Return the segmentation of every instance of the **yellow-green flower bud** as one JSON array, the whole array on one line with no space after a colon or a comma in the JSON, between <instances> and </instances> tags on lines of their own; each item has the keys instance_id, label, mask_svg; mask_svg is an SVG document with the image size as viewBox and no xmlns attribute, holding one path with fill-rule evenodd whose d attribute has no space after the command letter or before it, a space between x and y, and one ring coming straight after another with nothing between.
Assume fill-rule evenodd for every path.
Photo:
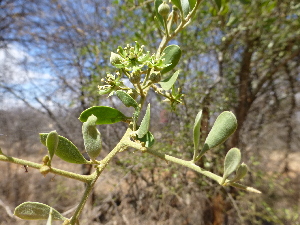
<instances>
[{"instance_id":1,"label":"yellow-green flower bud","mask_svg":"<svg viewBox=\"0 0 300 225\"><path fill-rule=\"evenodd\" d=\"M40 169L40 173L45 176L50 172L51 168L49 166L45 165L43 165Z\"/></svg>"},{"instance_id":2,"label":"yellow-green flower bud","mask_svg":"<svg viewBox=\"0 0 300 225\"><path fill-rule=\"evenodd\" d=\"M50 159L49 155L45 155L42 160L44 165L47 165Z\"/></svg>"},{"instance_id":3,"label":"yellow-green flower bud","mask_svg":"<svg viewBox=\"0 0 300 225\"><path fill-rule=\"evenodd\" d=\"M158 8L158 12L161 16L166 17L170 12L170 6L165 2L163 2Z\"/></svg>"},{"instance_id":4,"label":"yellow-green flower bud","mask_svg":"<svg viewBox=\"0 0 300 225\"><path fill-rule=\"evenodd\" d=\"M66 219L63 223L62 225L70 225L70 220L68 219Z\"/></svg>"},{"instance_id":5,"label":"yellow-green flower bud","mask_svg":"<svg viewBox=\"0 0 300 225\"><path fill-rule=\"evenodd\" d=\"M179 10L174 4L173 8L173 12L174 11L178 12Z\"/></svg>"},{"instance_id":6,"label":"yellow-green flower bud","mask_svg":"<svg viewBox=\"0 0 300 225\"><path fill-rule=\"evenodd\" d=\"M111 52L110 60L111 64L114 64L112 65L116 64L120 64L122 59L120 55L113 52Z\"/></svg>"}]
</instances>

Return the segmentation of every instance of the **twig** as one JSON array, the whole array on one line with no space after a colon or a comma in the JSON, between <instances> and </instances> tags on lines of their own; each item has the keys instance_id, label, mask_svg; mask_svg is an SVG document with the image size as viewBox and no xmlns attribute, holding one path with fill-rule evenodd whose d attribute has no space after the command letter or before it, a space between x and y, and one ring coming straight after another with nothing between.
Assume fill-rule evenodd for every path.
<instances>
[{"instance_id":1,"label":"twig","mask_svg":"<svg viewBox=\"0 0 300 225\"><path fill-rule=\"evenodd\" d=\"M9 217L14 218L14 215L9 207L10 206L7 206L0 198L0 206L2 206L5 210Z\"/></svg>"}]
</instances>

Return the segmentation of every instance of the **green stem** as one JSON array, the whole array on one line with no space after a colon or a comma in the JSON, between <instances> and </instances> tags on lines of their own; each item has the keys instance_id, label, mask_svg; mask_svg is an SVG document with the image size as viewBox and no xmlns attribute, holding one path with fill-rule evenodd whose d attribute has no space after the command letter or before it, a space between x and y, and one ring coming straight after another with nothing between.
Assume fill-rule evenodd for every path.
<instances>
[{"instance_id":1,"label":"green stem","mask_svg":"<svg viewBox=\"0 0 300 225\"><path fill-rule=\"evenodd\" d=\"M142 86L145 86L145 85L149 78L151 70L151 69L150 67L147 71L145 78L142 84ZM145 87L142 88L144 89Z\"/></svg>"},{"instance_id":2,"label":"green stem","mask_svg":"<svg viewBox=\"0 0 300 225\"><path fill-rule=\"evenodd\" d=\"M151 154L167 161L173 162L180 165L187 167L197 172L214 180L218 183L220 184L222 181L222 177L215 174L209 171L205 170L200 167L196 165L191 161L188 161L177 158L172 156L149 149L148 149L143 152L147 152ZM227 183L228 181L227 185L231 186L245 190L256 193L261 193L260 191L251 187L248 187L244 185L234 182L230 183L229 180L226 180Z\"/></svg>"},{"instance_id":3,"label":"green stem","mask_svg":"<svg viewBox=\"0 0 300 225\"><path fill-rule=\"evenodd\" d=\"M165 36L168 37L169 37L169 32L167 22L166 20L168 19L165 17L163 17L164 24L165 28L165 33L166 31Z\"/></svg>"},{"instance_id":4,"label":"green stem","mask_svg":"<svg viewBox=\"0 0 300 225\"><path fill-rule=\"evenodd\" d=\"M50 171L48 172L55 174L63 176L69 178L77 180L83 182L89 182L90 178L91 179L90 175L82 175L59 169L51 167ZM39 169L44 165L42 164L36 163L29 161L17 158L4 155L0 155L0 161L4 161L16 164L27 166L32 168Z\"/></svg>"},{"instance_id":5,"label":"green stem","mask_svg":"<svg viewBox=\"0 0 300 225\"><path fill-rule=\"evenodd\" d=\"M76 221L78 221L78 219L87 200L91 191L92 191L93 187L93 185L89 183L88 183L86 187L85 191L82 198L81 199L81 200L73 216L70 221L70 223L71 225L75 225Z\"/></svg>"},{"instance_id":6,"label":"green stem","mask_svg":"<svg viewBox=\"0 0 300 225\"><path fill-rule=\"evenodd\" d=\"M85 191L78 206L77 207L75 212L70 222L71 225L75 225L75 222L78 221L80 215L93 188L97 180L103 171L112 159L117 153L125 150L128 146L127 144L130 139L130 135L132 131L131 129L127 129L127 130L120 141L112 151L102 160L101 160L99 165L96 169L90 176L91 179L89 181Z\"/></svg>"},{"instance_id":7,"label":"green stem","mask_svg":"<svg viewBox=\"0 0 300 225\"><path fill-rule=\"evenodd\" d=\"M140 83L139 83L137 84L136 85L138 90L139 90L141 98L145 98L145 96L142 88Z\"/></svg>"},{"instance_id":8,"label":"green stem","mask_svg":"<svg viewBox=\"0 0 300 225\"><path fill-rule=\"evenodd\" d=\"M174 12L172 11L169 18L169 22L167 24L167 29L168 33L171 33L171 29L173 21L174 16Z\"/></svg>"},{"instance_id":9,"label":"green stem","mask_svg":"<svg viewBox=\"0 0 300 225\"><path fill-rule=\"evenodd\" d=\"M140 99L140 103L139 106L141 110L143 106L146 99L148 93L147 89L144 89L142 88L140 83L138 83L137 86L140 92L140 96L142 97Z\"/></svg>"},{"instance_id":10,"label":"green stem","mask_svg":"<svg viewBox=\"0 0 300 225\"><path fill-rule=\"evenodd\" d=\"M190 12L186 17L181 19L180 23L176 29L172 34L168 35L164 35L160 44L157 51L156 56L156 57L160 57L161 54L163 50L166 46L170 40L171 40L183 29L191 22L191 18L195 15L196 12L198 7L202 0L197 0L197 1L194 8Z\"/></svg>"}]
</instances>

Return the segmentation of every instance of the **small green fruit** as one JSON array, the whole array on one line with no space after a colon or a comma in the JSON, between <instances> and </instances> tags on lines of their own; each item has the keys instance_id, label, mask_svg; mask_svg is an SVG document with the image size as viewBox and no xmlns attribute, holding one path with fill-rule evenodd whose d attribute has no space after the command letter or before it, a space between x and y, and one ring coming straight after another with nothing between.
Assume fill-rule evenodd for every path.
<instances>
[{"instance_id":1,"label":"small green fruit","mask_svg":"<svg viewBox=\"0 0 300 225\"><path fill-rule=\"evenodd\" d=\"M133 84L138 84L139 83L141 79L141 75L138 73L133 73L129 78L130 82Z\"/></svg>"},{"instance_id":2,"label":"small green fruit","mask_svg":"<svg viewBox=\"0 0 300 225\"><path fill-rule=\"evenodd\" d=\"M161 16L165 17L169 15L168 14L170 13L170 6L165 2L163 2L158 8L158 12Z\"/></svg>"},{"instance_id":3,"label":"small green fruit","mask_svg":"<svg viewBox=\"0 0 300 225\"><path fill-rule=\"evenodd\" d=\"M149 78L153 83L157 83L161 81L161 73L159 72L155 72L151 74Z\"/></svg>"}]
</instances>

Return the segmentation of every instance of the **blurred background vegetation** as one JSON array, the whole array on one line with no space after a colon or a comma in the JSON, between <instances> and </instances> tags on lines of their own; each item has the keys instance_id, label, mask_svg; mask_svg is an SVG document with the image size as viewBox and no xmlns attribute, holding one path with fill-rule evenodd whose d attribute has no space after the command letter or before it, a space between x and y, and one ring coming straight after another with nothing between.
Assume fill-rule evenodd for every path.
<instances>
[{"instance_id":1,"label":"blurred background vegetation","mask_svg":"<svg viewBox=\"0 0 300 225\"><path fill-rule=\"evenodd\" d=\"M237 146L241 149L244 162L248 164L251 170L244 182L262 191L261 195L242 192L232 188L224 188L196 173L132 151L119 154L99 181L84 215L85 224L179 224L219 225L228 224L300 224L300 165L299 137L300 121L300 2L288 0L203 0L193 22L173 42L181 47L183 54L177 69L181 69L178 85L185 95L184 102L173 111L153 94L148 100L153 108L151 131L156 139L155 149L187 159L191 158L193 153L192 126L198 110L203 108L202 135L203 140L217 115L224 110L233 111L238 120L239 126L233 137L222 146L208 153L199 164L206 169L222 175L222 160L230 147ZM116 107L126 114L126 110L113 98L99 97L97 87L106 73L115 71L109 62L110 52L115 51L118 45L125 46L136 41L145 45L145 49L154 53L163 35L154 19L153 0L102 1L92 0L0 0L0 144L3 151L9 155L40 162L46 151L39 142L38 133L54 130L73 141L80 149L84 149L81 134L81 122L77 119L81 111L93 105L108 105ZM0 224L42 224L38 223L22 223L11 215L12 208L25 201L39 201L52 206L67 215L76 205L83 188L82 184L53 176L42 177L38 171L25 172L24 168L0 162ZM100 126L104 144L102 156L108 153L118 141L127 126L123 124ZM88 174L91 168L65 164L57 159L57 167Z\"/></svg>"}]
</instances>

